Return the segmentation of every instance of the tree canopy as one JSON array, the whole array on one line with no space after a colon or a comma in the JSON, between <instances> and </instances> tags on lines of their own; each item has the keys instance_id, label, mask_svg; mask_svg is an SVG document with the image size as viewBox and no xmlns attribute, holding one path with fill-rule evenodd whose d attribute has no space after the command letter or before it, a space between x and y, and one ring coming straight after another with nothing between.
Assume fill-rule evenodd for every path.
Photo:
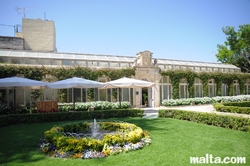
<instances>
[{"instance_id":1,"label":"tree canopy","mask_svg":"<svg viewBox=\"0 0 250 166\"><path fill-rule=\"evenodd\" d=\"M224 43L224 45L220 44L217 45L218 51L217 55L216 53L217 60L223 63L233 64L234 65L240 68L242 72L246 72L250 73L250 24L246 24L244 25L240 25L238 29L238 31L236 31L234 27L230 26L225 27L222 29L225 34L227 39Z\"/></svg>"}]
</instances>

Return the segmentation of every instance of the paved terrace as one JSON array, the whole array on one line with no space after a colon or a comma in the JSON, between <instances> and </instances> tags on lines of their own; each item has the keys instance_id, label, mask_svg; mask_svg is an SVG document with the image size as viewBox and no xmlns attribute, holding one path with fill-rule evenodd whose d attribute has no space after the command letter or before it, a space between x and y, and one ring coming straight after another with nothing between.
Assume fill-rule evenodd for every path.
<instances>
[{"instance_id":1,"label":"paved terrace","mask_svg":"<svg viewBox=\"0 0 250 166\"><path fill-rule=\"evenodd\" d=\"M250 118L250 115L244 114L233 113L221 112L217 112L211 104L208 105L204 105L192 106L175 106L167 107L163 106L155 108L144 108L143 107L145 116L142 118L157 118L158 116L158 110L163 109L172 109L181 110L192 111L201 112L214 113L223 115L238 116L249 118Z\"/></svg>"}]
</instances>

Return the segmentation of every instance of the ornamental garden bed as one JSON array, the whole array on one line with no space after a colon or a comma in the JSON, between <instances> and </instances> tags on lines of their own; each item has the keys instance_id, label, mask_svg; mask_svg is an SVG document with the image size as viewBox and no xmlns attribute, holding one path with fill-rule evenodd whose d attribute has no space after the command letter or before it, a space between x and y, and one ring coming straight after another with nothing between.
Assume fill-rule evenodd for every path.
<instances>
[{"instance_id":1,"label":"ornamental garden bed","mask_svg":"<svg viewBox=\"0 0 250 166\"><path fill-rule=\"evenodd\" d=\"M96 158L102 158L107 156L139 149L143 148L151 143L151 139L149 134L147 131L143 131L140 127L130 123L118 122L97 122L94 118L94 122L83 122L67 124L53 127L49 130L45 131L43 139L40 139L40 150L44 153L54 157L67 158L81 158L85 159Z\"/></svg>"}]
</instances>

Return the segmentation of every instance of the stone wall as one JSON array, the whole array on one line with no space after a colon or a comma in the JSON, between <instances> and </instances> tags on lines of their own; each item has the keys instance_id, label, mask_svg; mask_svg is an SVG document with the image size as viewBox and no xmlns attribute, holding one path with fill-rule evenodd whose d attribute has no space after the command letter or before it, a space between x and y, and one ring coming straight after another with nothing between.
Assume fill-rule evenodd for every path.
<instances>
[{"instance_id":1,"label":"stone wall","mask_svg":"<svg viewBox=\"0 0 250 166\"><path fill-rule=\"evenodd\" d=\"M24 42L23 38L11 37L0 36L0 48L3 49L19 50L23 50L24 48Z\"/></svg>"},{"instance_id":2,"label":"stone wall","mask_svg":"<svg viewBox=\"0 0 250 166\"><path fill-rule=\"evenodd\" d=\"M43 51L56 52L56 37L55 26L54 21L37 19L31 19L23 18L22 21L22 35L24 39L25 50L26 49L36 51Z\"/></svg>"}]
</instances>

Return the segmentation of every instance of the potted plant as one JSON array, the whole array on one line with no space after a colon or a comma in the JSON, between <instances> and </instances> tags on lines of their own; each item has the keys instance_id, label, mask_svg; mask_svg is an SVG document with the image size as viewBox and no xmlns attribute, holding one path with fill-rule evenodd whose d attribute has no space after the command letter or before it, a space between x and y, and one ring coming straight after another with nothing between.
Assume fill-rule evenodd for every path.
<instances>
[{"instance_id":1,"label":"potted plant","mask_svg":"<svg viewBox=\"0 0 250 166\"><path fill-rule=\"evenodd\" d=\"M143 94L143 98L144 104L147 108L148 105L148 96L145 94Z\"/></svg>"}]
</instances>

